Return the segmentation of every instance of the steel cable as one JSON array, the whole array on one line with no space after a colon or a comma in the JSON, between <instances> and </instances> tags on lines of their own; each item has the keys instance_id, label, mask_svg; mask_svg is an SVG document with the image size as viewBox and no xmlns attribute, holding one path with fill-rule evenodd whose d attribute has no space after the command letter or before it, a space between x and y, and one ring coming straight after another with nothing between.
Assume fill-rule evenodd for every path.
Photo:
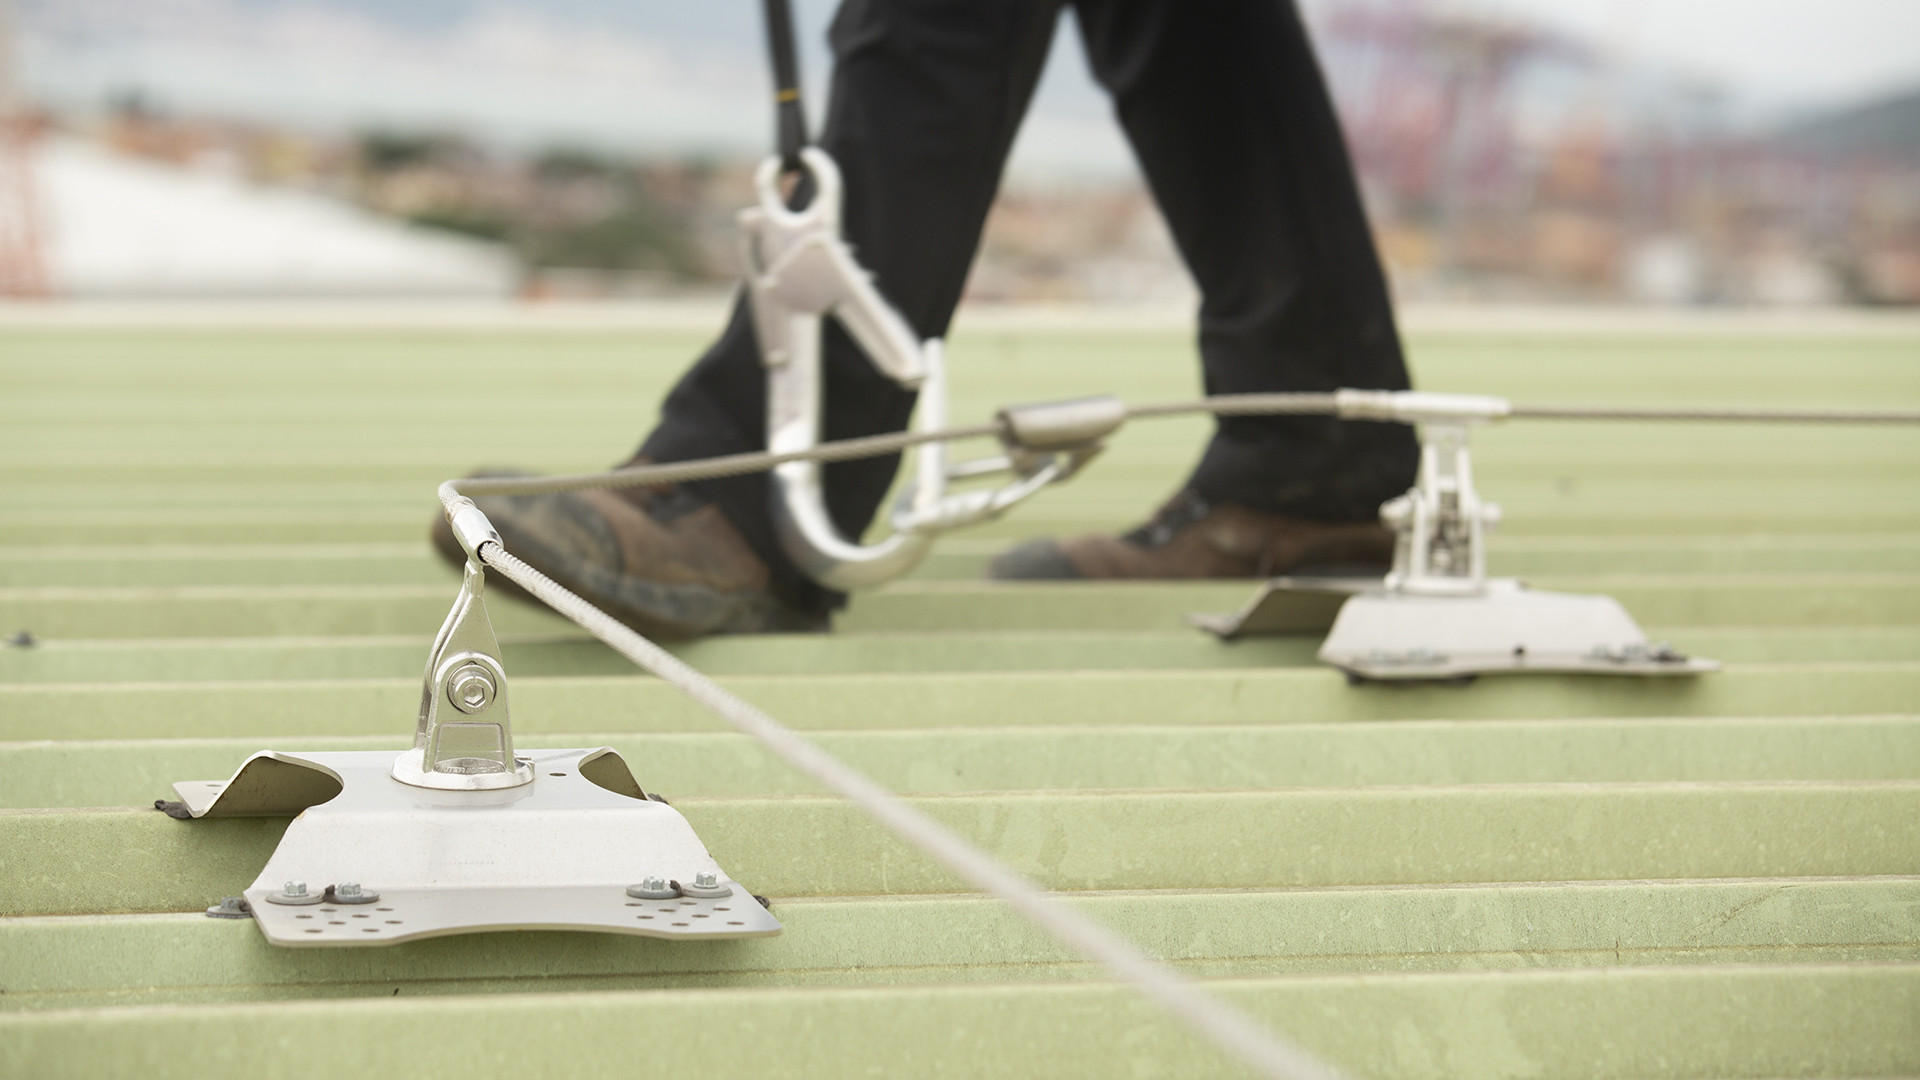
<instances>
[{"instance_id":1,"label":"steel cable","mask_svg":"<svg viewBox=\"0 0 1920 1080\"><path fill-rule=\"evenodd\" d=\"M466 496L546 494L565 491L676 484L746 475L794 462L834 463L887 455L928 443L1004 435L1005 427L998 421L922 432L914 431L882 434L824 443L802 450L780 453L750 452L692 461L645 464L592 473L534 477L478 477L451 481L458 493ZM1920 411L1878 410L1794 410L1514 405L1507 417L1518 419L1743 422L1830 424L1920 424ZM1182 416L1340 415L1333 393L1272 393L1217 396L1126 407L1125 419L1155 419Z\"/></svg>"},{"instance_id":2,"label":"steel cable","mask_svg":"<svg viewBox=\"0 0 1920 1080\"><path fill-rule=\"evenodd\" d=\"M477 554L487 564L645 670L656 675L744 733L755 738L791 766L855 804L910 846L929 856L975 888L1000 899L1068 947L1101 964L1260 1075L1281 1080L1334 1080L1341 1075L1312 1055L1267 1031L1260 1023L1144 954L1129 942L1048 896L1042 887L1014 871L862 773L844 763L505 550L500 543L481 543Z\"/></svg>"},{"instance_id":3,"label":"steel cable","mask_svg":"<svg viewBox=\"0 0 1920 1080\"><path fill-rule=\"evenodd\" d=\"M475 477L452 481L460 494L469 496L542 494L565 491L673 484L731 477L767 471L790 462L832 463L886 455L927 443L999 435L1003 427L996 422L921 432L889 433L825 443L803 450L782 453L750 452L691 461L631 466L595 473L534 477Z\"/></svg>"},{"instance_id":4,"label":"steel cable","mask_svg":"<svg viewBox=\"0 0 1920 1080\"><path fill-rule=\"evenodd\" d=\"M474 551L481 560L642 668L662 679L771 750L790 765L855 804L900 838L982 891L1000 899L1061 942L1097 962L1259 1074L1284 1080L1335 1080L1337 1071L1146 955L1124 939L1050 898L1045 890L938 823L862 773L845 764L507 551L498 540L487 540ZM688 482L764 472L787 462L839 462L881 456L931 442L1006 435L1004 422L923 431L892 433L834 442L786 453L751 452L696 461L641 465L597 473L542 477L473 478L443 482L438 494L450 517L476 495L515 495ZM1889 411L1689 409L1515 405L1507 415L1514 418L1555 419L1894 424L1920 424L1920 412ZM1220 396L1126 408L1127 420L1180 416L1341 415L1332 393L1283 393Z\"/></svg>"},{"instance_id":5,"label":"steel cable","mask_svg":"<svg viewBox=\"0 0 1920 1080\"><path fill-rule=\"evenodd\" d=\"M1510 414L1512 418L1629 421L1741 422L1806 424L1854 424L1879 425L1920 423L1920 412L1897 410L1793 410L1572 406L1533 406L1515 405Z\"/></svg>"}]
</instances>

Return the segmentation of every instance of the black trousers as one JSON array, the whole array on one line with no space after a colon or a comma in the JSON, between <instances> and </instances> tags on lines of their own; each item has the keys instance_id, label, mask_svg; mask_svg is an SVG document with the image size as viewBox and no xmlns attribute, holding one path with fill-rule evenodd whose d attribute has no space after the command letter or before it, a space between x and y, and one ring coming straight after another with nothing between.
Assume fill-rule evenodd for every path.
<instances>
[{"instance_id":1,"label":"black trousers","mask_svg":"<svg viewBox=\"0 0 1920 1080\"><path fill-rule=\"evenodd\" d=\"M1093 72L1107 91L1200 294L1199 343L1207 392L1321 391L1345 386L1404 390L1409 384L1386 290L1338 124L1305 31L1291 0L1078 0L1073 4ZM836 62L822 144L845 174L844 234L883 292L923 337L944 336L961 294L1009 150L1046 58L1064 0L844 0L830 31ZM1411 483L1418 450L1404 426L1301 418L1222 419L1188 484L1207 499L1320 520L1363 520ZM743 299L720 338L674 387L640 453L668 462L764 447L764 375ZM825 440L903 429L915 400L876 371L831 319L825 333ZM764 476L695 484L696 493L716 503L774 569L776 587L795 602L824 609L842 599L805 579L781 556L770 525ZM844 535L857 538L868 525L893 479L897 457L826 466L827 507Z\"/></svg>"}]
</instances>

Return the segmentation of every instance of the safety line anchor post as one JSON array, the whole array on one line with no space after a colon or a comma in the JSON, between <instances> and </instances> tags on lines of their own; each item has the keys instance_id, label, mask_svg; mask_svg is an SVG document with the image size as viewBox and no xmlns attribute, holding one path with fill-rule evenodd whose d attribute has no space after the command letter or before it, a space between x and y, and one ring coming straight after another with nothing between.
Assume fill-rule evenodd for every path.
<instances>
[{"instance_id":1,"label":"safety line anchor post","mask_svg":"<svg viewBox=\"0 0 1920 1080\"><path fill-rule=\"evenodd\" d=\"M271 944L292 947L368 946L478 931L552 929L711 940L776 935L782 927L767 908L721 869L680 812L642 790L625 761L609 746L515 751L510 725L505 667L484 604L484 573L477 564L478 544L499 539L469 502L457 510L456 534L478 533L457 599L430 650L412 748L402 751L258 752L226 780L175 783L180 802L164 806L176 818L293 817L272 857L225 917L251 916Z\"/></svg>"},{"instance_id":2,"label":"safety line anchor post","mask_svg":"<svg viewBox=\"0 0 1920 1080\"><path fill-rule=\"evenodd\" d=\"M1653 643L1613 597L1532 590L1517 579L1487 577L1486 536L1502 519L1499 507L1482 499L1474 483L1469 444L1470 428L1509 416L1511 404L1496 397L1410 392L1342 390L1335 394L1337 414L1345 419L1403 422L1418 428L1421 454L1414 488L1382 505L1381 520L1396 536L1393 566L1383 579L1290 577L1270 579L1247 606L1232 616L1193 616L1193 623L1228 640L1246 634L1328 630L1317 658L1359 678L1385 681L1453 679L1492 673L1563 672L1627 675L1686 675L1718 670L1718 662L1685 656L1663 643Z\"/></svg>"}]
</instances>

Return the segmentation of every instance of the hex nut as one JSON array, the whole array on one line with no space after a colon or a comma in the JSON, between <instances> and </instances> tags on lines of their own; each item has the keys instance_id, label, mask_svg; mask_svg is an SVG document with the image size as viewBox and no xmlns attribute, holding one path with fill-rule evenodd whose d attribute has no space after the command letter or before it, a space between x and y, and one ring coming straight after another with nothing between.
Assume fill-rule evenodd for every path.
<instances>
[{"instance_id":1,"label":"hex nut","mask_svg":"<svg viewBox=\"0 0 1920 1080\"><path fill-rule=\"evenodd\" d=\"M380 894L366 889L358 882L342 882L328 889L328 895L331 900L343 904L366 904L379 902Z\"/></svg>"},{"instance_id":2,"label":"hex nut","mask_svg":"<svg viewBox=\"0 0 1920 1080\"><path fill-rule=\"evenodd\" d=\"M677 898L681 891L671 882L663 877L650 875L637 885L630 886L625 890L628 896L638 899L668 899Z\"/></svg>"},{"instance_id":3,"label":"hex nut","mask_svg":"<svg viewBox=\"0 0 1920 1080\"><path fill-rule=\"evenodd\" d=\"M291 880L285 883L281 890L267 894L266 899L271 903L297 906L319 904L326 899L325 892L312 892L304 881Z\"/></svg>"},{"instance_id":4,"label":"hex nut","mask_svg":"<svg viewBox=\"0 0 1920 1080\"><path fill-rule=\"evenodd\" d=\"M709 871L697 872L691 883L679 882L680 891L686 896L700 898L721 898L731 895L733 891L732 887L722 882L717 873Z\"/></svg>"}]
</instances>

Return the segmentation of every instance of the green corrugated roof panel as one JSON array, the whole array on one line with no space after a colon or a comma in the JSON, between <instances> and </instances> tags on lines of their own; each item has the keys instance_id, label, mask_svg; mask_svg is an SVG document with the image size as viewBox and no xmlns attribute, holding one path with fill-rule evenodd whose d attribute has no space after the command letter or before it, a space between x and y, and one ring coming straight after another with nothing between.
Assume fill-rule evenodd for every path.
<instances>
[{"instance_id":1,"label":"green corrugated roof panel","mask_svg":"<svg viewBox=\"0 0 1920 1080\"><path fill-rule=\"evenodd\" d=\"M1514 422L1476 437L1481 485L1508 510L1493 569L1620 598L1653 633L1728 664L1704 679L1490 678L1468 686L1349 686L1299 637L1220 643L1184 626L1185 613L1237 607L1243 584L991 585L977 581L984 558L1014 536L1125 526L1176 485L1206 426L1192 420L1133 425L1089 474L1002 521L949 541L913 578L859 599L832 637L710 639L675 651L1140 944L1359 1076L1878 1076L1920 1072L1920 430ZM225 775L254 748L398 749L410 735L422 657L456 587L422 542L436 480L491 462L573 472L621 458L700 336L670 330L106 328L0 328L0 632L33 631L38 645L0 649L0 1076L495 1076L1230 1075L1232 1066L993 902L979 898L681 698L548 613L493 602L526 746L616 745L648 788L668 793L734 877L771 896L787 931L775 939L695 944L555 933L496 934L349 951L273 949L248 922L208 920L198 910L249 883L279 836L273 820L178 822L144 808L174 780ZM1428 332L1411 340L1421 385L1539 401L1920 407L1920 326L1895 321L1869 329ZM1183 332L1006 325L964 332L953 344L958 421L1010 402L1110 390L1137 401L1192 395L1195 367Z\"/></svg>"}]
</instances>

